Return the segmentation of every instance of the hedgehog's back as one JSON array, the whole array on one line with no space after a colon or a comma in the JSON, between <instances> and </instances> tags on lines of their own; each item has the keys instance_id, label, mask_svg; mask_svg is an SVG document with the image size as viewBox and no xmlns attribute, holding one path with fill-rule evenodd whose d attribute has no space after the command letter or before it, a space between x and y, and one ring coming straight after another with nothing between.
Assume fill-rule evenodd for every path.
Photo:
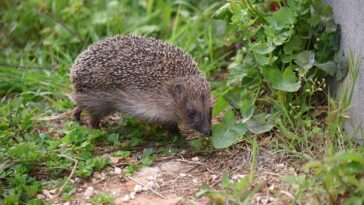
<instances>
[{"instance_id":1,"label":"hedgehog's back","mask_svg":"<svg viewBox=\"0 0 364 205\"><path fill-rule=\"evenodd\" d=\"M90 46L78 56L72 68L71 73L72 82L74 87L74 91L83 93L93 91L110 91L118 89L130 89L149 90L158 89L162 86L164 82L171 80L178 77L194 75L201 75L193 58L180 49L155 39L151 38L127 35L129 36L116 36L102 40Z\"/></svg>"}]
</instances>

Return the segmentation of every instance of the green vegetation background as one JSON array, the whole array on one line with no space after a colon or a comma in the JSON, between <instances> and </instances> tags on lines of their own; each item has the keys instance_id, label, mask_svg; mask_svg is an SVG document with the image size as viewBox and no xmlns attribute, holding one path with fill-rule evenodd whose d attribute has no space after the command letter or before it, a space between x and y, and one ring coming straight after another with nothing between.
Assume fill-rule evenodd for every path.
<instances>
[{"instance_id":1,"label":"green vegetation background","mask_svg":"<svg viewBox=\"0 0 364 205\"><path fill-rule=\"evenodd\" d=\"M57 122L43 119L72 110L73 104L69 97L71 89L68 73L73 61L86 46L107 36L131 33L150 36L168 41L194 56L202 71L209 77L216 101L214 115L221 121L214 126L214 135L209 141L201 138L188 143L195 152L207 152L245 143L257 150L259 140L268 138L271 142L268 148L275 153L284 155L297 164L301 171L299 176L287 176L283 178L290 184L295 195L292 203L299 203L309 199L312 204L364 204L364 167L363 148L357 144L357 138L343 133L343 126L355 82L358 74L358 60L353 56L344 59L338 52L341 28L333 21L331 8L322 4L321 0L247 0L226 2L222 1L164 1L160 0L138 1L103 1L91 0L47 1L33 0L19 1L5 0L0 2L0 160L0 204L43 204L33 197L44 188L56 188L64 200L70 200L75 189L67 177L74 167L76 176L88 177L96 170L104 168L111 161L97 154L98 147L109 147L116 150L113 155L126 158L137 153L139 162L124 168L125 174L130 174L139 167L151 165L157 156L175 154L185 141L167 135L157 127L143 125L131 119L123 121L120 125L110 125L106 131L90 130L67 119ZM250 194L240 194L253 191L250 185L254 184L254 170L252 176L239 185L225 183L222 198L236 204L249 203ZM343 95L335 101L328 95L327 77L342 79L348 71L351 83L342 89ZM136 153L135 148L146 144L148 137L163 143L164 148L148 149ZM216 197L209 195L212 202Z\"/></svg>"}]
</instances>

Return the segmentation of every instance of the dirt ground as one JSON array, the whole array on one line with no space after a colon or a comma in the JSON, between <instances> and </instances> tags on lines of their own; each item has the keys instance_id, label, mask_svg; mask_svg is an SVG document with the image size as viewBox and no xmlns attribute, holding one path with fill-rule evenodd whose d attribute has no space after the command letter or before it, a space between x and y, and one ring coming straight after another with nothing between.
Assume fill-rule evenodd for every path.
<instances>
[{"instance_id":1,"label":"dirt ground","mask_svg":"<svg viewBox=\"0 0 364 205\"><path fill-rule=\"evenodd\" d=\"M196 156L189 158L184 158L182 155L159 159L153 166L141 168L132 176L124 176L120 173L121 169L117 166L111 166L100 172L95 172L91 178L86 180L77 178L72 179L75 184L77 191L72 202L62 202L52 196L52 190L44 190L40 197L44 197L53 204L62 204L66 205L81 204L88 204L89 199L97 193L110 193L114 198L115 204L146 205L158 205L187 204L187 200L201 201L195 195L201 188L205 184L216 189L221 189L221 179L223 170L229 170L231 181L236 181L250 173L251 167L251 150L247 147L244 148L224 150L216 153L208 157L204 156ZM288 204L293 196L283 189L288 186L280 179L280 176L289 175L296 175L295 169L277 156L265 151L261 151L256 160L256 175L255 184L264 184L254 196L251 204Z\"/></svg>"},{"instance_id":2,"label":"dirt ground","mask_svg":"<svg viewBox=\"0 0 364 205\"><path fill-rule=\"evenodd\" d=\"M286 175L297 175L296 171L292 165L288 160L276 154L272 154L268 150L264 149L269 140L260 139L258 143L260 148L256 158L255 166L251 165L252 159L252 152L251 147L243 144L227 149L217 151L208 156L186 156L187 151L185 150L178 155L156 159L151 167L144 167L140 169L132 176L126 176L122 174L122 168L129 163L121 162L119 159L108 156L112 159L112 164L108 167L100 172L95 172L92 177L85 179L74 177L70 179L76 188L76 192L71 201L65 202L56 197L56 190L43 190L43 193L37 195L37 198L45 200L53 204L69 205L90 204L90 198L99 193L108 193L112 195L116 205L128 204L133 205L157 205L188 204L190 199L202 205L211 205L204 199L199 198L195 195L205 185L218 190L222 190L221 183L222 175L224 170L228 171L230 177L230 181L236 181L250 174L253 167L255 173L254 186L260 186L258 190L254 195L251 204L261 205L278 204L289 204L293 198L293 194L288 191L288 185L283 182L280 177ZM188 138L192 136L185 136Z\"/></svg>"}]
</instances>

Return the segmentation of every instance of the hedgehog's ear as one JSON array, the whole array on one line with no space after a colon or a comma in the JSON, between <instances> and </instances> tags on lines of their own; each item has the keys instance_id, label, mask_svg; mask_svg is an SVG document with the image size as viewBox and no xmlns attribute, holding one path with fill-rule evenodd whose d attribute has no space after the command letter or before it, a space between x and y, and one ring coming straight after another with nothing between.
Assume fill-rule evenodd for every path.
<instances>
[{"instance_id":1,"label":"hedgehog's ear","mask_svg":"<svg viewBox=\"0 0 364 205\"><path fill-rule=\"evenodd\" d=\"M179 99L181 96L183 92L183 86L180 84L177 84L173 85L171 92L172 96L176 99Z\"/></svg>"}]
</instances>

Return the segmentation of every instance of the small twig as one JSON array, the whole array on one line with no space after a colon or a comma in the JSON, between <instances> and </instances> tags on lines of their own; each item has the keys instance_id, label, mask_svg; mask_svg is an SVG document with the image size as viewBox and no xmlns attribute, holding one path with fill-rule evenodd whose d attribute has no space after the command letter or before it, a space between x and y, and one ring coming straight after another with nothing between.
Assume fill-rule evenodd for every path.
<instances>
[{"instance_id":1,"label":"small twig","mask_svg":"<svg viewBox=\"0 0 364 205\"><path fill-rule=\"evenodd\" d=\"M61 187L58 192L56 196L57 198L60 195L66 185L73 176L75 173L77 166L78 162L79 161L68 156L61 154L59 156L66 158L70 160L74 161L74 165L72 170L70 174L65 182Z\"/></svg>"},{"instance_id":2,"label":"small twig","mask_svg":"<svg viewBox=\"0 0 364 205\"><path fill-rule=\"evenodd\" d=\"M126 176L125 178L144 187L146 186L141 183L132 178L133 177ZM155 194L163 199L165 199L165 196L164 196L158 192L148 187L148 191L149 190Z\"/></svg>"},{"instance_id":3,"label":"small twig","mask_svg":"<svg viewBox=\"0 0 364 205\"><path fill-rule=\"evenodd\" d=\"M201 162L190 161L183 159L176 159L176 161L182 162L190 164L201 165L205 166L207 165Z\"/></svg>"},{"instance_id":4,"label":"small twig","mask_svg":"<svg viewBox=\"0 0 364 205\"><path fill-rule=\"evenodd\" d=\"M202 162L192 162L196 165L194 166L185 172L186 173L188 173L195 169L200 165L202 165L206 166L206 164L202 163L206 161L210 158L211 155L208 155L207 157L202 160ZM185 161L181 160L184 162L190 163L189 162L191 161Z\"/></svg>"},{"instance_id":5,"label":"small twig","mask_svg":"<svg viewBox=\"0 0 364 205\"><path fill-rule=\"evenodd\" d=\"M65 119L70 118L71 113L72 115L73 110L69 111L66 112L62 113L61 113L57 115L50 116L44 117L36 118L36 120L43 121L50 121L61 120Z\"/></svg>"},{"instance_id":6,"label":"small twig","mask_svg":"<svg viewBox=\"0 0 364 205\"><path fill-rule=\"evenodd\" d=\"M214 182L211 186L215 188L222 180L220 177L219 179L216 179L218 180Z\"/></svg>"}]
</instances>

